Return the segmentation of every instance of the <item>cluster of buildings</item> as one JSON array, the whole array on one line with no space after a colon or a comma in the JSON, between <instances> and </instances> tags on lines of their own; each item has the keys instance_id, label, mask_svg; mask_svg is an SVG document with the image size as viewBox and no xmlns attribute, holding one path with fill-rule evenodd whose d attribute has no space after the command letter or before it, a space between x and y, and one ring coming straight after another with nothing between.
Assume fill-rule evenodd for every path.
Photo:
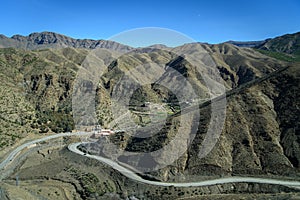
<instances>
[{"instance_id":1,"label":"cluster of buildings","mask_svg":"<svg viewBox=\"0 0 300 200\"><path fill-rule=\"evenodd\" d=\"M91 137L92 138L97 138L95 139L105 136L109 136L115 133L113 130L109 129L102 129L101 126L97 125L97 127L96 125L93 131L93 133Z\"/></svg>"}]
</instances>

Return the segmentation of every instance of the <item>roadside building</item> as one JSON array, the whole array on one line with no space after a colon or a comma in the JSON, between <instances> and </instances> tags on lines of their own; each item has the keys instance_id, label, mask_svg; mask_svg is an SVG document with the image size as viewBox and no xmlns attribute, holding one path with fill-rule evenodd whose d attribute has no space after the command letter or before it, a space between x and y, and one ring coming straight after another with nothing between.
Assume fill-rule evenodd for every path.
<instances>
[{"instance_id":1,"label":"roadside building","mask_svg":"<svg viewBox=\"0 0 300 200\"><path fill-rule=\"evenodd\" d=\"M92 138L97 138L95 139L102 137L109 136L115 133L113 132L115 131L108 129L102 129L98 130L95 130L91 137Z\"/></svg>"}]
</instances>

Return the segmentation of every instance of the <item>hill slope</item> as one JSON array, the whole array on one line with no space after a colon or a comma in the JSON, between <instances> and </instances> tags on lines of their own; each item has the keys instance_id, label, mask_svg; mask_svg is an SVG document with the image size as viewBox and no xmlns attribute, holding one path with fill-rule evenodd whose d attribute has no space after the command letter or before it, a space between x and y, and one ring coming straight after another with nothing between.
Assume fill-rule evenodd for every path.
<instances>
[{"instance_id":1,"label":"hill slope","mask_svg":"<svg viewBox=\"0 0 300 200\"><path fill-rule=\"evenodd\" d=\"M258 47L259 49L272 51L276 52L280 52L290 54L300 54L300 32L292 34L287 34L282 36L271 39L269 39L264 43Z\"/></svg>"},{"instance_id":2,"label":"hill slope","mask_svg":"<svg viewBox=\"0 0 300 200\"><path fill-rule=\"evenodd\" d=\"M27 101L35 111L34 115L36 120L30 126L40 132L54 131L59 132L71 130L73 126L71 103L73 84L77 72L90 50L69 48L55 49L44 49L31 51L14 49L9 48L0 50L0 64L3 69L1 72L2 80L1 84L10 86L3 86L3 88L10 88ZM284 64L276 60L263 55L249 49L241 49L229 44L222 44L218 45L201 45L213 58L220 72L221 76L224 80L225 87L229 90L254 79L260 77L277 69ZM197 77L192 66L185 59L180 59L175 55L170 54L167 50L153 50L147 53L141 50L133 52L118 59L115 66L112 65L109 72L104 76L102 89L98 90L98 116L100 121L104 124L109 124L113 117L108 113L109 97L109 92L120 77L120 75L126 73L130 67L137 66L145 62L159 62L164 65L168 65L177 70L185 71L187 76L196 82L196 87L201 91L205 91L205 82L197 81ZM151 88L146 89L146 94L158 103L161 98L168 98L165 92L158 95ZM177 49L183 48L192 50L193 44L177 47ZM8 93L4 93L3 98L10 98ZM9 130L8 135L13 134Z\"/></svg>"},{"instance_id":3,"label":"hill slope","mask_svg":"<svg viewBox=\"0 0 300 200\"><path fill-rule=\"evenodd\" d=\"M267 77L271 72L291 64L267 57L252 49L247 48L243 49L229 44L222 44L218 45L201 45L213 58L225 82L226 87L230 94L228 100L225 126L216 146L208 156L202 159L197 157L209 124L210 117L210 106L205 106L200 110L201 115L199 129L191 147L172 165L151 174L158 178L167 181L172 181L184 178L197 180L201 176L258 174L265 175L269 174L299 177L299 156L297 155L299 143L297 133L298 127L297 123L299 110L290 107L299 107L299 101L288 101L288 99L298 99L299 79L299 65L295 64L285 70L276 71L271 78L265 78L256 84L250 84L250 87L245 87L249 82L262 77ZM152 54L130 54L118 59L103 78L101 84L98 95L109 95L121 78L127 71L140 65L143 60L157 60L163 63L168 63L173 68L180 71L193 80L197 79L192 66L184 59L179 59L163 51L153 51ZM113 142L119 145L121 149L133 152L151 152L163 147L171 141L180 126L178 116L167 120L167 125L153 137L145 139L130 137L130 133L118 135L111 138ZM162 99L170 99L166 91L151 85L140 90L137 97L143 97L140 102L147 101L157 103ZM138 167L146 161L137 157L120 155L119 160ZM100 148L106 156L116 153L105 147L105 142L100 140L98 145L90 147L98 153ZM156 157L152 164L164 160L170 159L173 155L165 154ZM193 43L176 48L184 48L193 50ZM199 92L206 93L201 82L198 82ZM106 116L111 115L98 108L99 113ZM104 105L99 97L100 105ZM102 122L109 119L101 119Z\"/></svg>"},{"instance_id":4,"label":"hill slope","mask_svg":"<svg viewBox=\"0 0 300 200\"><path fill-rule=\"evenodd\" d=\"M197 156L211 117L209 105L201 108L201 113L199 129L191 146L175 163L153 174L160 179L167 180L173 180L179 177L188 178L210 175L245 174L272 174L299 177L299 140L298 136L299 124L299 76L299 64L295 64L285 71L277 74L276 76L245 89L237 90L228 99L225 127L213 151L206 157L201 159ZM1 137L5 138L2 147L11 145L20 137L26 137L26 133L36 131L43 133L51 131L58 132L71 131L74 127L71 104L74 82L78 70L83 68L82 63L93 47L94 43L80 43L67 38L47 34L46 38L33 35L29 37L16 36L9 40L9 44L15 45L22 49L4 48L0 50L1 81L0 86L1 98ZM124 76L145 63L159 63L161 68L170 68L178 71L193 82L195 89L200 96L207 97L208 91L200 75L195 71L195 67L185 59L165 49L145 50L141 49L126 54L111 62L101 78L96 93L97 119L101 125L109 127L114 117L109 109L111 96L114 91L125 97L130 94L122 93L129 86L126 81L122 82ZM217 45L200 44L207 51L214 61L228 91L245 86L247 83L291 64L269 57L249 48L241 48L225 43ZM178 101L170 91L160 86L158 81L156 84L149 84L138 88L131 98L131 115L138 125L143 126L149 122L149 116L145 116L142 106L147 101L154 105L168 103L168 112L175 112ZM151 151L161 147L170 141L180 125L178 117L172 117L158 134L148 139L139 139L132 137L127 133L109 138L121 148L131 151ZM34 48L45 48L48 44L61 47L66 44L80 48L60 48L32 50L22 50L23 47ZM188 44L174 48L178 50L183 49L195 54L194 46L199 44ZM109 48L122 51L122 47L106 47L109 54ZM170 155L160 155L159 160L168 159ZM179 85L177 89L184 91L184 85ZM168 78L173 76L165 72L164 77ZM147 77L147 72L142 72L142 77ZM170 79L170 85L174 83L175 79ZM206 68L200 68L205 72L210 71Z\"/></svg>"},{"instance_id":5,"label":"hill slope","mask_svg":"<svg viewBox=\"0 0 300 200\"><path fill-rule=\"evenodd\" d=\"M300 32L292 34L287 34L273 39L269 39L264 43L263 44L256 47L258 49L263 53L282 60L291 61L300 61Z\"/></svg>"}]
</instances>

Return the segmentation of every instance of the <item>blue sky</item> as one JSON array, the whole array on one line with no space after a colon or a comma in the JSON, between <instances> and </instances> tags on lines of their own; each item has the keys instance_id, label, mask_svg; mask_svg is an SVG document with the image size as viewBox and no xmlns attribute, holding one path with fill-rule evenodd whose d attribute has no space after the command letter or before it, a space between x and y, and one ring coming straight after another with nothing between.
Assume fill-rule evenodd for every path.
<instances>
[{"instance_id":1,"label":"blue sky","mask_svg":"<svg viewBox=\"0 0 300 200\"><path fill-rule=\"evenodd\" d=\"M300 31L300 0L234 0L230 1L212 0L203 1L201 0L165 1L161 0L135 1L126 0L120 1L107 1L85 0L83 1L69 0L4 0L1 2L0 23L0 33L9 36L16 34L27 35L33 32L51 31L56 32L77 38L106 39L120 32L136 28L147 27L159 27L171 29L178 31L200 42L217 43L223 42L229 40L259 40L267 38Z\"/></svg>"}]
</instances>

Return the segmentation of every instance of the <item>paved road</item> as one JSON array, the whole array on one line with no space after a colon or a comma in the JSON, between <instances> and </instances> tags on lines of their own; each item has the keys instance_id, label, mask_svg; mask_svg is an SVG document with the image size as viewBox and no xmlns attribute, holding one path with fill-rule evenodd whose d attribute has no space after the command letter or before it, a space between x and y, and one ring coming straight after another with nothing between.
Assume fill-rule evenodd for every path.
<instances>
[{"instance_id":1,"label":"paved road","mask_svg":"<svg viewBox=\"0 0 300 200\"><path fill-rule=\"evenodd\" d=\"M106 158L99 156L86 154L77 149L78 146L84 143L73 143L68 146L68 149L73 152L83 156L98 160L110 166L121 173L125 176L131 179L142 183L160 186L168 186L183 187L202 186L206 186L218 184L232 183L243 182L260 183L280 185L288 186L293 187L300 188L300 182L296 181L291 181L271 179L262 178L246 177L236 177L222 178L211 180L196 182L175 183L154 181L146 180L139 176L133 171L121 165L116 162ZM0 164L0 171L6 168L17 156L22 150L31 145L37 143L57 138L67 136L86 136L92 134L85 132L78 132L74 133L63 133L49 136L29 142L19 146L10 153Z\"/></svg>"},{"instance_id":2,"label":"paved road","mask_svg":"<svg viewBox=\"0 0 300 200\"><path fill-rule=\"evenodd\" d=\"M174 183L166 182L152 181L144 179L129 169L128 169L121 165L116 162L106 158L99 156L87 154L84 153L78 149L77 148L81 143L73 143L68 146L68 149L73 152L83 156L98 160L110 166L121 173L125 176L133 180L147 184L155 185L160 186L169 186L182 187L205 186L219 184L243 182L252 183L258 183L271 184L288 186L293 187L297 187L299 190L300 184L300 182L296 181L290 181L271 179L262 178L246 177L236 177L222 178L204 181L196 182Z\"/></svg>"},{"instance_id":3,"label":"paved road","mask_svg":"<svg viewBox=\"0 0 300 200\"><path fill-rule=\"evenodd\" d=\"M31 145L41 142L57 138L67 136L73 136L77 135L80 136L89 135L92 133L82 132L76 132L70 133L72 132L66 132L68 133L54 134L56 135L47 136L43 138L31 141L27 143L23 144L19 146L15 149L8 155L6 159L3 160L0 164L0 170L4 169L5 167L11 163L22 150L30 146Z\"/></svg>"}]
</instances>

